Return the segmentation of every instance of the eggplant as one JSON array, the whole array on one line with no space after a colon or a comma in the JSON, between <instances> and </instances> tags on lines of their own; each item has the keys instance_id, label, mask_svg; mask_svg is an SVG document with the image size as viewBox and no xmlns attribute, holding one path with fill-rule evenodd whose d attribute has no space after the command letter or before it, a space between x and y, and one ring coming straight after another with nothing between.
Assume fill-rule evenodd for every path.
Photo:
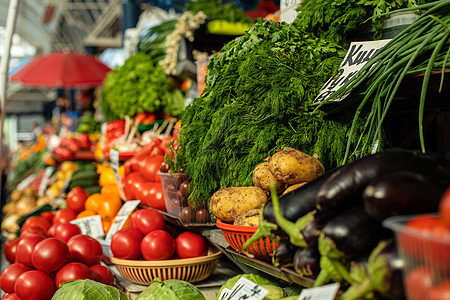
<instances>
[{"instance_id":1,"label":"eggplant","mask_svg":"<svg viewBox=\"0 0 450 300\"><path fill-rule=\"evenodd\" d=\"M363 194L364 205L367 213L374 218L381 221L391 216L425 213L438 211L439 202L441 198L448 186L428 179L424 175L411 172L394 172L377 178L366 187Z\"/></svg>"},{"instance_id":2,"label":"eggplant","mask_svg":"<svg viewBox=\"0 0 450 300\"><path fill-rule=\"evenodd\" d=\"M315 214L312 222L310 223L302 230L300 232L303 237L306 244L307 244L307 248L317 248L318 244L318 239L321 233L323 228L328 221L333 217L338 214L338 211L328 211L324 212L320 211Z\"/></svg>"},{"instance_id":3,"label":"eggplant","mask_svg":"<svg viewBox=\"0 0 450 300\"><path fill-rule=\"evenodd\" d=\"M273 253L272 260L272 264L276 267L290 267L293 265L294 255L296 252L296 247L291 244L288 240L282 240L278 245L274 252Z\"/></svg>"},{"instance_id":4,"label":"eggplant","mask_svg":"<svg viewBox=\"0 0 450 300\"><path fill-rule=\"evenodd\" d=\"M320 255L317 248L298 248L294 255L293 264L294 269L296 272L305 276L317 276L320 271Z\"/></svg>"},{"instance_id":5,"label":"eggplant","mask_svg":"<svg viewBox=\"0 0 450 300\"><path fill-rule=\"evenodd\" d=\"M424 174L424 176L433 178L433 180L442 184L450 185L450 161L436 155L422 154L417 151L397 150L393 150L363 157L342 167L336 171L321 185L316 197L317 207L322 210L329 210L341 207L348 207L362 201L362 194L367 185L376 178L383 175L401 170Z\"/></svg>"},{"instance_id":6,"label":"eggplant","mask_svg":"<svg viewBox=\"0 0 450 300\"><path fill-rule=\"evenodd\" d=\"M383 240L374 248L365 264L359 263L353 265L350 271L350 277L356 279L341 297L340 300L354 300L361 299L370 293L376 293L374 298L378 299L382 298L385 299L400 300L405 299L402 271L404 264L403 260L399 257L393 240Z\"/></svg>"}]
</instances>

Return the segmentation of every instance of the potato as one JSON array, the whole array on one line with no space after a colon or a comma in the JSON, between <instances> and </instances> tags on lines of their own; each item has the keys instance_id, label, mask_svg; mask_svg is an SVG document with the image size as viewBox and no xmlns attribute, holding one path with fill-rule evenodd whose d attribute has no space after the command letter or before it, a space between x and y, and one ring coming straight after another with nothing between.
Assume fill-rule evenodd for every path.
<instances>
[{"instance_id":1,"label":"potato","mask_svg":"<svg viewBox=\"0 0 450 300\"><path fill-rule=\"evenodd\" d=\"M233 225L240 226L259 226L259 221L260 217L261 209L254 209L252 210L246 211L236 216Z\"/></svg>"},{"instance_id":2,"label":"potato","mask_svg":"<svg viewBox=\"0 0 450 300\"><path fill-rule=\"evenodd\" d=\"M286 189L282 194L283 195L284 195L295 190L300 187L306 184L308 182L303 182L296 184L292 185L287 188Z\"/></svg>"},{"instance_id":3,"label":"potato","mask_svg":"<svg viewBox=\"0 0 450 300\"><path fill-rule=\"evenodd\" d=\"M325 173L325 168L315 156L310 156L302 152L288 147L286 147L269 157L268 164L270 172L279 180L289 185L291 185L302 182L309 182Z\"/></svg>"},{"instance_id":4,"label":"potato","mask_svg":"<svg viewBox=\"0 0 450 300\"><path fill-rule=\"evenodd\" d=\"M256 167L253 172L253 184L257 187L259 187L263 189L263 190L270 191L270 184L275 181L276 186L277 194L281 194L285 188L285 184L282 182L277 180L277 179L270 171L268 167L268 162L266 161L256 166Z\"/></svg>"},{"instance_id":5,"label":"potato","mask_svg":"<svg viewBox=\"0 0 450 300\"><path fill-rule=\"evenodd\" d=\"M15 189L11 192L10 197L10 198L12 202L16 202L20 199L22 195L22 191L18 190L19 189Z\"/></svg>"},{"instance_id":6,"label":"potato","mask_svg":"<svg viewBox=\"0 0 450 300\"><path fill-rule=\"evenodd\" d=\"M218 218L227 222L233 222L236 216L241 213L248 210L260 208L262 204L266 204L268 199L264 190L258 187L251 186L249 187L234 187L221 189L213 194L210 203L210 211Z\"/></svg>"}]
</instances>

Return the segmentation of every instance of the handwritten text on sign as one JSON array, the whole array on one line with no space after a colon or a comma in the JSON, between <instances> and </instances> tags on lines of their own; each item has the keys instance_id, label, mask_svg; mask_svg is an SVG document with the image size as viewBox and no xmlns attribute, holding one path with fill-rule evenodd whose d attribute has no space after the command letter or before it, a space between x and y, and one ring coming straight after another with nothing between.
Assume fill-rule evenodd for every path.
<instances>
[{"instance_id":1,"label":"handwritten text on sign","mask_svg":"<svg viewBox=\"0 0 450 300\"><path fill-rule=\"evenodd\" d=\"M348 51L343 61L340 66L339 75L327 81L312 104L318 104L326 100L335 92L352 78L383 46L387 44L390 40L378 40L380 41L358 42L352 42ZM342 98L330 100L334 102L338 102L344 99L343 96Z\"/></svg>"}]
</instances>

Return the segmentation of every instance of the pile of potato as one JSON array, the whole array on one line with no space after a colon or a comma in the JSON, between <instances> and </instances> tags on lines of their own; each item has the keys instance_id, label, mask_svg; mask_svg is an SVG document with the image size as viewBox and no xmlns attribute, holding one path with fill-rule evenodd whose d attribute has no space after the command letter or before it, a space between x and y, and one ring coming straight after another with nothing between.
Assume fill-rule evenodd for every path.
<instances>
[{"instance_id":1,"label":"pile of potato","mask_svg":"<svg viewBox=\"0 0 450 300\"><path fill-rule=\"evenodd\" d=\"M55 180L48 188L46 192L46 194L53 198L57 198L60 193L64 185L65 181L71 178L74 171L78 169L78 165L72 161L63 161L60 168L55 174Z\"/></svg>"},{"instance_id":2,"label":"pile of potato","mask_svg":"<svg viewBox=\"0 0 450 300\"><path fill-rule=\"evenodd\" d=\"M232 223L239 226L258 226L261 207L269 201L270 189L270 185L273 181L276 184L277 194L281 195L290 192L325 173L325 168L315 155L311 156L292 148L285 147L274 154L255 168L253 172L253 182L254 186L246 187L234 187L221 189L212 196L210 203L210 211L218 218L226 222Z\"/></svg>"}]
</instances>

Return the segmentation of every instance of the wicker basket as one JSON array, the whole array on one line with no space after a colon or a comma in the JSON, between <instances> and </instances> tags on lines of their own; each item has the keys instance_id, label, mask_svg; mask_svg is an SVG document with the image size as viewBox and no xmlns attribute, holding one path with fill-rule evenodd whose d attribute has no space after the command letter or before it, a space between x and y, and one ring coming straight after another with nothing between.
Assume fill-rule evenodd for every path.
<instances>
[{"instance_id":1,"label":"wicker basket","mask_svg":"<svg viewBox=\"0 0 450 300\"><path fill-rule=\"evenodd\" d=\"M248 239L257 231L258 227L244 226L237 226L230 224L225 223L218 219L216 222L217 227L221 229L225 239L230 245L233 249L239 252L244 253L243 246ZM278 245L278 244L272 241L268 238L262 238L250 245L246 250L247 254L249 253L263 260L271 260L273 252L274 252Z\"/></svg>"},{"instance_id":2,"label":"wicker basket","mask_svg":"<svg viewBox=\"0 0 450 300\"><path fill-rule=\"evenodd\" d=\"M193 258L155 261L137 260L129 260L119 259L111 256L111 262L116 265L117 269L124 277L133 282L138 284L149 285L152 283L154 278L160 278L162 281L172 279L177 279L193 283L201 281L209 277L216 267L222 254L220 251L215 248L211 247L208 252L207 256Z\"/></svg>"}]
</instances>

